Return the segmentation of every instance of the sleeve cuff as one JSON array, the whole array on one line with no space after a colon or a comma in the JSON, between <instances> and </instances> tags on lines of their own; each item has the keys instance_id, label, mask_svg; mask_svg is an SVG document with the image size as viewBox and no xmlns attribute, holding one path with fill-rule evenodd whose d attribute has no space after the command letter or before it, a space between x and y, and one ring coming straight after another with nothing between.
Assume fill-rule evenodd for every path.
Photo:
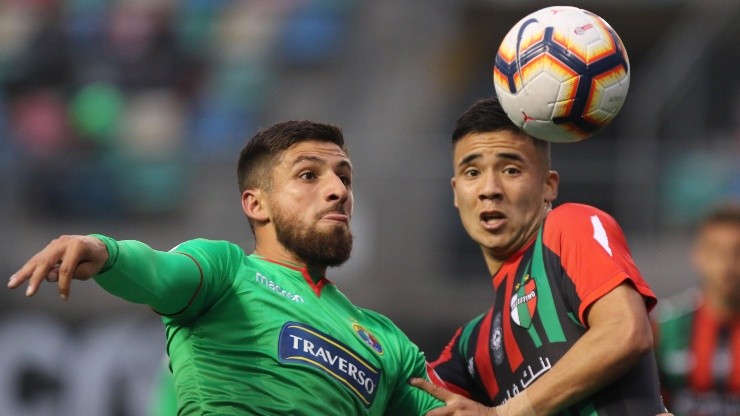
<instances>
[{"instance_id":1,"label":"sleeve cuff","mask_svg":"<svg viewBox=\"0 0 740 416\"><path fill-rule=\"evenodd\" d=\"M101 270L97 274L101 274L109 270L114 265L118 258L119 251L117 241L114 239L103 235L97 234L90 234L90 236L100 239L106 246L109 255L108 259Z\"/></svg>"}]
</instances>

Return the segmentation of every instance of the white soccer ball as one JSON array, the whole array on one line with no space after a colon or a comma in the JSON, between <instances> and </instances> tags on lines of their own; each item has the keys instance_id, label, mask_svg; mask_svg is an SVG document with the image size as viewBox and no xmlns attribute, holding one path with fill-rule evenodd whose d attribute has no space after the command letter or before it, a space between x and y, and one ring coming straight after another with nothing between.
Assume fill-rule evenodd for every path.
<instances>
[{"instance_id":1,"label":"white soccer ball","mask_svg":"<svg viewBox=\"0 0 740 416\"><path fill-rule=\"evenodd\" d=\"M616 31L599 16L583 9L567 6L553 6L541 9L524 17L507 33L497 52L493 72L493 84L502 106L512 121L530 135L550 142L575 142L592 136L611 123L624 104L630 82L630 68L627 52Z\"/></svg>"}]
</instances>

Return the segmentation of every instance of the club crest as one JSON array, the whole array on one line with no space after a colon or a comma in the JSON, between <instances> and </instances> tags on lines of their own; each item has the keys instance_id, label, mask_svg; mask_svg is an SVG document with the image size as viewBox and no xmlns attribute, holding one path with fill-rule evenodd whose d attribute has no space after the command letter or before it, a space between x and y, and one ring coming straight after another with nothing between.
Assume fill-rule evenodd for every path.
<instances>
[{"instance_id":1,"label":"club crest","mask_svg":"<svg viewBox=\"0 0 740 416\"><path fill-rule=\"evenodd\" d=\"M356 323L353 323L352 327L359 337L376 352L379 354L383 354L383 349L376 337L363 327Z\"/></svg>"},{"instance_id":2,"label":"club crest","mask_svg":"<svg viewBox=\"0 0 740 416\"><path fill-rule=\"evenodd\" d=\"M528 329L531 325L536 308L537 300L536 284L534 279L528 273L514 288L514 293L510 302L511 314L511 318L514 323L523 328Z\"/></svg>"}]
</instances>

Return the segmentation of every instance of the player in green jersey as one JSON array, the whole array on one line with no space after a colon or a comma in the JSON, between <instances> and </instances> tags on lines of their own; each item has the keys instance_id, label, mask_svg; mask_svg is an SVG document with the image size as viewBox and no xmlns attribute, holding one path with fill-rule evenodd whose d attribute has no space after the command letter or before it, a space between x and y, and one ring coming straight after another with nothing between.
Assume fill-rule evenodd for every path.
<instances>
[{"instance_id":1,"label":"player in green jersey","mask_svg":"<svg viewBox=\"0 0 740 416\"><path fill-rule=\"evenodd\" d=\"M352 169L341 131L335 126L305 121L290 121L275 125L256 134L241 152L237 170L242 207L255 237L255 251L247 256L239 246L228 242L197 239L185 242L165 253L134 240L120 241L103 235L61 236L32 257L12 276L7 286L15 288L28 281L26 295L34 296L43 280L57 282L62 299L69 295L71 279L93 279L108 292L132 302L146 304L162 315L180 415L421 415L443 403L406 383L410 377L429 378L427 363L422 353L389 319L377 313L354 306L325 276L326 268L339 265L349 259L353 239L349 224L353 208Z\"/></svg>"}]
</instances>

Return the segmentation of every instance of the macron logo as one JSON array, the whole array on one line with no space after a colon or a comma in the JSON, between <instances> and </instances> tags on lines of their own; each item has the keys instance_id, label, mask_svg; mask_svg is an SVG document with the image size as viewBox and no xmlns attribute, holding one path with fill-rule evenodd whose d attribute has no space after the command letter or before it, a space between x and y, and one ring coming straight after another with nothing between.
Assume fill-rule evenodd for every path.
<instances>
[{"instance_id":1,"label":"macron logo","mask_svg":"<svg viewBox=\"0 0 740 416\"><path fill-rule=\"evenodd\" d=\"M294 294L282 288L277 284L273 281L260 273L256 273L255 278L256 282L264 286L278 294L289 299L294 302L301 303L305 302L303 298L300 295Z\"/></svg>"}]
</instances>

